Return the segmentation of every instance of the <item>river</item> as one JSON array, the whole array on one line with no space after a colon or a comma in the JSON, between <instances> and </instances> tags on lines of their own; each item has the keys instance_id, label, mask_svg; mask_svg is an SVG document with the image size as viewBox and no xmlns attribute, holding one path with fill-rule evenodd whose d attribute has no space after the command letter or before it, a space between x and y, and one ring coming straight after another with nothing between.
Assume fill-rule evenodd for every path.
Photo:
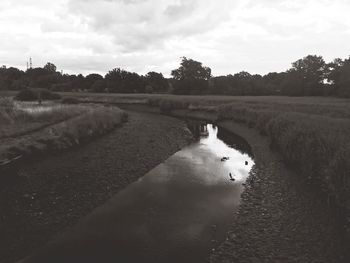
<instances>
[{"instance_id":1,"label":"river","mask_svg":"<svg viewBox=\"0 0 350 263\"><path fill-rule=\"evenodd\" d=\"M244 188L244 183L254 163L248 145L237 137L224 131L212 124L189 121L188 126L196 138L194 142L176 153L150 171L144 176L114 196L104 205L98 208L70 231L32 258L31 262L168 262L189 262L193 263L205 262L210 253L214 249L225 239L229 226L240 203L240 196Z\"/></svg>"}]
</instances>

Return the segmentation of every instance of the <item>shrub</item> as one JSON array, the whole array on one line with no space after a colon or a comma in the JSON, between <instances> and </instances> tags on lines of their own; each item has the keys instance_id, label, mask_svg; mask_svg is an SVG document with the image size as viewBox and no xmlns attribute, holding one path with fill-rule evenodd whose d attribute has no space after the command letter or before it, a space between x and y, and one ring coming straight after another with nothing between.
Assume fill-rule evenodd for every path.
<instances>
[{"instance_id":1,"label":"shrub","mask_svg":"<svg viewBox=\"0 0 350 263\"><path fill-rule=\"evenodd\" d=\"M25 89L21 91L15 96L15 100L24 101L34 101L38 100L38 96L37 93L30 89Z\"/></svg>"},{"instance_id":2,"label":"shrub","mask_svg":"<svg viewBox=\"0 0 350 263\"><path fill-rule=\"evenodd\" d=\"M61 99L61 96L58 94L45 89L25 89L21 91L15 96L15 100L22 101L36 101L39 99L39 95L40 95L42 100L56 100Z\"/></svg>"}]
</instances>

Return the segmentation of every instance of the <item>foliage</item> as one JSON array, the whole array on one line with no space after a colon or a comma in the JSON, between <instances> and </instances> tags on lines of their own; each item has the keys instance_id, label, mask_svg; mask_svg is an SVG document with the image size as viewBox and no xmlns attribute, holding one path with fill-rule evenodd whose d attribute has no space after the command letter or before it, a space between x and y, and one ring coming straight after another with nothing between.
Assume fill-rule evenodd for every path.
<instances>
[{"instance_id":1,"label":"foliage","mask_svg":"<svg viewBox=\"0 0 350 263\"><path fill-rule=\"evenodd\" d=\"M174 79L173 86L175 94L204 94L208 89L208 81L211 76L211 68L202 66L202 63L194 60L183 57L179 68L172 71L171 74Z\"/></svg>"},{"instance_id":2,"label":"foliage","mask_svg":"<svg viewBox=\"0 0 350 263\"><path fill-rule=\"evenodd\" d=\"M162 73L158 73L153 71L149 72L145 75L145 80L148 85L146 87L150 86L149 87L151 88L146 89L147 93L160 92L164 92L168 90L169 89L169 85L167 80L164 77Z\"/></svg>"},{"instance_id":3,"label":"foliage","mask_svg":"<svg viewBox=\"0 0 350 263\"><path fill-rule=\"evenodd\" d=\"M207 67L203 67L201 62L196 61L191 59L187 59L186 57L182 57L182 60L179 68L172 71L171 74L174 78L176 80L184 80L191 79L204 80L208 80L211 76L211 69Z\"/></svg>"},{"instance_id":4,"label":"foliage","mask_svg":"<svg viewBox=\"0 0 350 263\"><path fill-rule=\"evenodd\" d=\"M329 67L329 71L328 80L334 85L335 93L341 96L346 97L350 97L350 58L343 60L339 59L336 59L328 65Z\"/></svg>"},{"instance_id":5,"label":"foliage","mask_svg":"<svg viewBox=\"0 0 350 263\"><path fill-rule=\"evenodd\" d=\"M86 76L64 74L58 71L55 65L49 62L42 68L31 68L24 72L12 67L8 68L4 66L0 68L0 90L22 90L26 88L41 88L56 91L89 91L101 93L171 93L189 95L197 95L210 94L244 96L282 95L293 96L329 96L350 97L350 59L337 59L327 64L321 56L309 55L292 63L291 68L283 72L272 72L265 75L253 74L243 71L230 75L211 77L211 68L203 66L201 62L183 57L178 68L171 71L172 79L167 79L160 73L152 71L143 76L136 73L117 68L110 70L104 77L99 74L93 73Z\"/></svg>"},{"instance_id":6,"label":"foliage","mask_svg":"<svg viewBox=\"0 0 350 263\"><path fill-rule=\"evenodd\" d=\"M57 67L52 63L48 62L44 67L44 69L48 71L48 72L55 73L57 69Z\"/></svg>"}]
</instances>

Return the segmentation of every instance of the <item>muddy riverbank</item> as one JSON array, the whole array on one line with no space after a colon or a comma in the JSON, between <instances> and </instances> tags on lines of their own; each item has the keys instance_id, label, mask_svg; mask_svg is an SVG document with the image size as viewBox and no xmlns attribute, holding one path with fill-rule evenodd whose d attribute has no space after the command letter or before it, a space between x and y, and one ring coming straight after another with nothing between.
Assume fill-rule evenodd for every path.
<instances>
[{"instance_id":1,"label":"muddy riverbank","mask_svg":"<svg viewBox=\"0 0 350 263\"><path fill-rule=\"evenodd\" d=\"M17 259L23 258L52 239L55 235L75 224L78 220L103 203L120 190L146 173L151 169L188 143L192 138L183 121L164 116L133 112L129 114L129 121L111 133L95 141L66 153L63 153L21 166L18 180L9 185L0 187L0 196L1 219L0 224L0 262L12 262Z\"/></svg>"}]
</instances>

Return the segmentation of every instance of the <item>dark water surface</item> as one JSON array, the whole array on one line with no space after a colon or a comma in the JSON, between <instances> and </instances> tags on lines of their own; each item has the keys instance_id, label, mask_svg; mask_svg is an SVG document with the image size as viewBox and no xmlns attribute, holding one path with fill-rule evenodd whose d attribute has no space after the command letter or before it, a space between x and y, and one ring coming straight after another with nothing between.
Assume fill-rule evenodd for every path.
<instances>
[{"instance_id":1,"label":"dark water surface","mask_svg":"<svg viewBox=\"0 0 350 263\"><path fill-rule=\"evenodd\" d=\"M198 140L175 154L134 183L116 195L103 206L97 209L62 238L28 261L33 262L184 262L205 262L210 252L225 239L228 228L233 216L237 209L240 201L240 195L243 190L242 184L246 179L250 170L254 163L249 152L249 146L233 135L225 132L210 124L188 123L190 128ZM221 157L229 157L224 162ZM230 180L230 173L235 180Z\"/></svg>"}]
</instances>

